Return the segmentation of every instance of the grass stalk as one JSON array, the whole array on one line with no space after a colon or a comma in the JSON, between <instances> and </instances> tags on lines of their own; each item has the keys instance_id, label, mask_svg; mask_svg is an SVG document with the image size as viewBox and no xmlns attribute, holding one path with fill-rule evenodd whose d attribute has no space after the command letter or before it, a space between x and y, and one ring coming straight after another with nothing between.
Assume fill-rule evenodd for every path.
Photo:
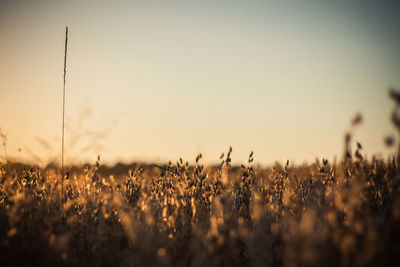
<instances>
[{"instance_id":1,"label":"grass stalk","mask_svg":"<svg viewBox=\"0 0 400 267\"><path fill-rule=\"evenodd\" d=\"M62 150L61 171L61 187L62 185L61 194L61 209L62 209L64 202L64 153L65 125L65 96L66 76L66 69L67 65L66 63L67 57L68 37L68 26L66 26L65 39L65 44L64 63L63 84L63 102L62 123Z\"/></svg>"}]
</instances>

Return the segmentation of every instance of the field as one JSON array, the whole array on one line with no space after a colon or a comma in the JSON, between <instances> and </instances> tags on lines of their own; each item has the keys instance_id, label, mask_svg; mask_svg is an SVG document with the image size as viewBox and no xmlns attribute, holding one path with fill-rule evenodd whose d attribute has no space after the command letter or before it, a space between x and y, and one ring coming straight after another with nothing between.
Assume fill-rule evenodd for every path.
<instances>
[{"instance_id":1,"label":"field","mask_svg":"<svg viewBox=\"0 0 400 267\"><path fill-rule=\"evenodd\" d=\"M220 156L220 164L213 166L203 166L201 153L192 166L180 159L165 165L146 164L118 165L111 167L101 165L100 158L92 165L68 167L62 187L60 168L54 165L41 168L3 159L0 169L0 266L215 266L398 266L400 259L400 152L386 159L364 158L362 144L353 141L351 130L344 138L344 154L341 161L331 162L325 159L306 165L293 166L288 160L284 165L278 163L268 168L255 165L252 151L245 165L231 166L232 147ZM400 105L400 95L393 90L389 93L397 105L391 117L395 127L400 128L400 120L397 112ZM352 130L363 120L359 114L352 121ZM384 140L389 147L396 144L392 137Z\"/></svg>"},{"instance_id":2,"label":"field","mask_svg":"<svg viewBox=\"0 0 400 267\"><path fill-rule=\"evenodd\" d=\"M341 266L400 266L400 1L175 1L96 1L0 0L0 267L27 266L195 267L234 266L254 267Z\"/></svg>"},{"instance_id":3,"label":"field","mask_svg":"<svg viewBox=\"0 0 400 267\"><path fill-rule=\"evenodd\" d=\"M125 174L116 176L108 175L114 169L103 169L99 161L94 166L86 166L82 172L78 168L68 173L65 182L65 203L62 208L60 177L59 169L50 167L43 169L8 163L1 165L0 180L0 258L2 266L26 265L55 266L229 266L337 266L396 265L399 259L400 243L400 157L396 156L386 161L376 159L364 160L359 149L340 163L331 163L326 160L309 165L292 167L289 162L283 166L277 164L269 169L252 166L252 154L245 166L235 167L230 165L231 149L222 157L220 166L204 167L199 154L193 167L179 160L174 164L162 166L147 165L139 166L118 166L133 169Z\"/></svg>"}]
</instances>

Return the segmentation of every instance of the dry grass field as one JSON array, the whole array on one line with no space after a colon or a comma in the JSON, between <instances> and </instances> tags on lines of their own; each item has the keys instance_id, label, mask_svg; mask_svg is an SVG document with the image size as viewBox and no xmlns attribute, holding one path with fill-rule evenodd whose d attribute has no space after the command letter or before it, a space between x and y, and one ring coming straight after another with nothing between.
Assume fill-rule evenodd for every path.
<instances>
[{"instance_id":1,"label":"dry grass field","mask_svg":"<svg viewBox=\"0 0 400 267\"><path fill-rule=\"evenodd\" d=\"M103 1L0 0L0 267L26 266L207 267L393 266L400 267L400 0L372 1L261 1L257 0L183 1Z\"/></svg>"},{"instance_id":2,"label":"dry grass field","mask_svg":"<svg viewBox=\"0 0 400 267\"><path fill-rule=\"evenodd\" d=\"M101 165L100 158L94 165L75 167L68 172L64 181L65 193L61 192L60 171L57 167L38 168L17 163L3 162L0 166L0 266L252 266L398 266L400 256L400 153L386 159L364 159L362 145L354 141L350 133L345 136L344 158L335 163L324 159L308 165L292 166L290 161L283 165L277 164L268 168L253 165L253 152L249 156L248 162L241 166L231 166L232 148L220 156L220 164L216 166L203 166L201 154L196 159L196 165L190 165L182 160L161 166L148 164L126 166L120 165L110 169ZM393 90L391 95L399 107L400 96ZM395 126L400 126L396 109L392 117ZM353 122L355 127L362 119L358 116ZM388 145L394 145L392 139L387 139Z\"/></svg>"}]
</instances>

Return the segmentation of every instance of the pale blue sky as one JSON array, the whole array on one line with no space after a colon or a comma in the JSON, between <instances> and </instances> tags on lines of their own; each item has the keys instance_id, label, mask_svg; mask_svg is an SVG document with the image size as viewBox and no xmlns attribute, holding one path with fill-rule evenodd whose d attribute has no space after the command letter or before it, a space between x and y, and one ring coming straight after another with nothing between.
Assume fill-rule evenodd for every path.
<instances>
[{"instance_id":1,"label":"pale blue sky","mask_svg":"<svg viewBox=\"0 0 400 267\"><path fill-rule=\"evenodd\" d=\"M299 162L310 161L317 157L340 157L343 149L343 136L354 114L361 111L365 122L356 132L356 137L364 146L367 154L391 152L383 146L383 136L396 133L388 120L392 106L387 94L388 86L400 87L400 5L393 1L333 1L329 3L317 1L71 1L64 3L53 1L1 1L0 9L0 126L7 135L7 155L31 160L38 157L43 161L59 156L60 144L64 37L65 25L69 26L70 36L67 77L67 160L94 160L99 153L105 161L156 160L175 160L181 156L187 160L193 160L197 152L203 152L206 161L213 161L232 144L234 162L244 162L249 152L254 149L256 161L264 164L289 159Z\"/></svg>"}]
</instances>

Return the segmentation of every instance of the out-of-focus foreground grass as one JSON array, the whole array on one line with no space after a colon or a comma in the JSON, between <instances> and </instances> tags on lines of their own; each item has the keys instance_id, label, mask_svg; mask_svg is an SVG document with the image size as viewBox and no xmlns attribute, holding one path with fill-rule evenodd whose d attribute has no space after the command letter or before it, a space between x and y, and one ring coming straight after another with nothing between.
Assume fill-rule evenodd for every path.
<instances>
[{"instance_id":1,"label":"out-of-focus foreground grass","mask_svg":"<svg viewBox=\"0 0 400 267\"><path fill-rule=\"evenodd\" d=\"M251 153L247 164L239 167L231 166L231 149L221 157L219 166L204 167L200 155L196 158L196 164L191 166L181 160L163 166L147 165L134 165L129 172L102 168L99 161L95 165L72 169L65 179L64 205L61 200L60 170L54 167L43 169L8 163L0 164L0 266L29 265L54 266L240 266L377 266L399 265L400 259L400 153L386 159L364 158L361 143L355 151L351 151L351 134L347 134L345 140L344 158L339 162L317 161L313 164L297 166L277 164L269 168L253 166L253 154ZM360 123L361 117L355 117L354 124ZM392 118L396 126L396 110Z\"/></svg>"}]
</instances>

